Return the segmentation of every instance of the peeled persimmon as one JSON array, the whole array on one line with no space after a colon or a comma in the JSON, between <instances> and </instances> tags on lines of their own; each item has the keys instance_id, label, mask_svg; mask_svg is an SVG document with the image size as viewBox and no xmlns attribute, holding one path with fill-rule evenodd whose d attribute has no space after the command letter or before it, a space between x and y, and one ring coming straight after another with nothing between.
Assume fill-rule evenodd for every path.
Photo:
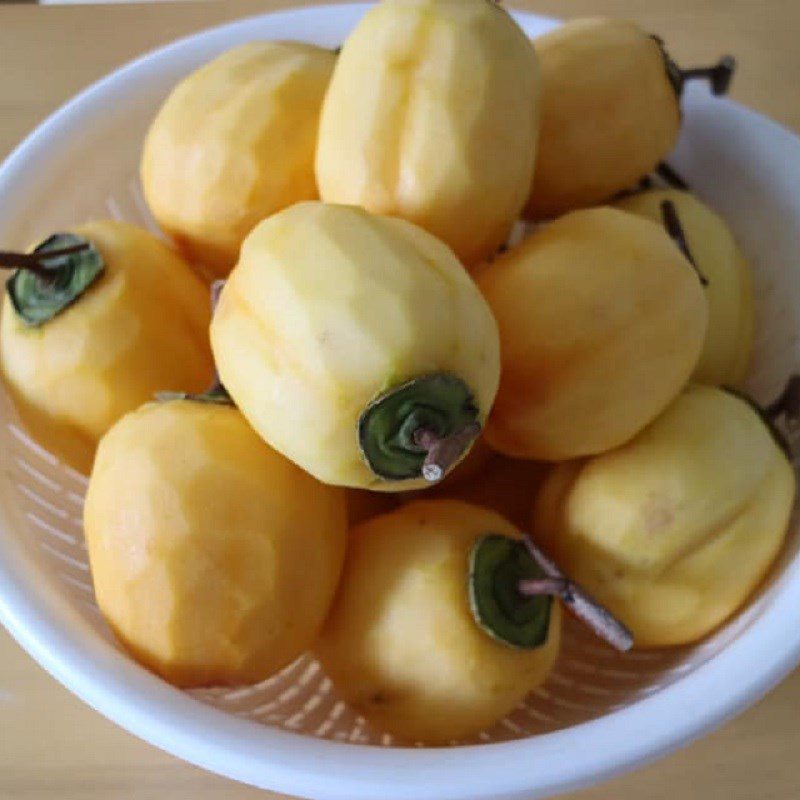
<instances>
[{"instance_id":1,"label":"peeled persimmon","mask_svg":"<svg viewBox=\"0 0 800 800\"><path fill-rule=\"evenodd\" d=\"M181 687L250 684L262 681L296 659L314 643L330 606L342 568L347 523L344 491L318 482L262 442L234 406L201 399L177 399L148 404L121 419L102 439L86 495L84 526L98 605L117 636L138 660L171 683Z\"/></svg>"}]
</instances>

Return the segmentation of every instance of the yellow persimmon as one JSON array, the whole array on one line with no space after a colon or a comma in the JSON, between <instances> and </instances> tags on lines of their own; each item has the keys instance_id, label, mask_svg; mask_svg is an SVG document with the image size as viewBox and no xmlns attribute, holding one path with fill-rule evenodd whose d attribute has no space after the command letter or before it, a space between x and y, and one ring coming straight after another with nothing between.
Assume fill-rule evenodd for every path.
<instances>
[{"instance_id":1,"label":"yellow persimmon","mask_svg":"<svg viewBox=\"0 0 800 800\"><path fill-rule=\"evenodd\" d=\"M499 347L495 320L476 286L450 250L432 235L404 220L374 216L358 208L305 202L269 218L254 229L243 245L241 257L223 291L211 327L212 344L221 379L244 415L268 443L318 478L332 484L389 491L422 488L426 454L435 453L439 441L457 445L442 462L439 479L467 452L492 404L499 380Z\"/></svg>"},{"instance_id":2,"label":"yellow persimmon","mask_svg":"<svg viewBox=\"0 0 800 800\"><path fill-rule=\"evenodd\" d=\"M507 12L491 0L384 0L365 14L344 44L323 108L316 162L317 179L322 200L359 205L372 212L405 218L443 239L470 268L494 253L505 239L525 203L529 190L538 131L538 69L533 46Z\"/></svg>"},{"instance_id":3,"label":"yellow persimmon","mask_svg":"<svg viewBox=\"0 0 800 800\"><path fill-rule=\"evenodd\" d=\"M570 213L538 231L499 258L479 276L479 284L494 313L500 329L502 364L500 390L485 433L490 446L509 456L545 460L560 460L601 452L624 443L655 418L679 392L695 368L705 336L708 304L696 272L663 229L654 223L615 209L599 208Z\"/></svg>"},{"instance_id":4,"label":"yellow persimmon","mask_svg":"<svg viewBox=\"0 0 800 800\"><path fill-rule=\"evenodd\" d=\"M537 499L533 527L537 539L567 572L631 628L637 646L665 646L692 642L704 636L736 612L763 579L784 542L795 493L795 479L791 465L757 412L745 401L717 388L694 386L688 389L652 424L624 446L594 458L558 465L549 475Z\"/></svg>"},{"instance_id":5,"label":"yellow persimmon","mask_svg":"<svg viewBox=\"0 0 800 800\"><path fill-rule=\"evenodd\" d=\"M560 640L560 607L553 601L544 643L532 649L519 649L495 640L475 622L468 594L471 550L487 532L518 540L519 530L493 511L456 501L418 501L357 526L350 534L341 587L316 649L324 668L347 701L379 729L391 732L404 740L440 744L475 734L504 717L533 689L545 680L557 657Z\"/></svg>"},{"instance_id":6,"label":"yellow persimmon","mask_svg":"<svg viewBox=\"0 0 800 800\"><path fill-rule=\"evenodd\" d=\"M343 562L347 524L344 491L320 483L264 444L234 407L194 400L176 400L146 405L121 419L102 439L88 489L83 520L98 605L116 634L137 659L170 682L182 687L257 683L280 670L313 644L334 595Z\"/></svg>"},{"instance_id":7,"label":"yellow persimmon","mask_svg":"<svg viewBox=\"0 0 800 800\"><path fill-rule=\"evenodd\" d=\"M685 81L696 78L708 79L715 94L726 93L735 63L727 57L712 67L683 71L668 55L663 42L630 21L602 18L572 20L534 40L539 60L542 88L540 108L541 130L531 193L525 213L535 219L555 217L569 211L610 201L617 193L632 187L670 153L677 140L681 123L680 99Z\"/></svg>"},{"instance_id":8,"label":"yellow persimmon","mask_svg":"<svg viewBox=\"0 0 800 800\"><path fill-rule=\"evenodd\" d=\"M300 201L316 198L314 159L320 110L335 62L334 52L302 42L262 42L245 44L228 51L184 79L170 94L155 118L146 137L141 164L141 177L145 198L156 220L189 256L223 277L237 261L240 244L255 224L275 212Z\"/></svg>"},{"instance_id":9,"label":"yellow persimmon","mask_svg":"<svg viewBox=\"0 0 800 800\"><path fill-rule=\"evenodd\" d=\"M750 268L724 220L700 200L688 192L671 189L638 192L615 203L618 208L664 224L664 203L670 203L685 237L688 250L705 282L705 290L709 308L709 321L703 350L692 377L699 382L717 385L739 386L744 379L752 350L754 333L754 299Z\"/></svg>"},{"instance_id":10,"label":"yellow persimmon","mask_svg":"<svg viewBox=\"0 0 800 800\"><path fill-rule=\"evenodd\" d=\"M79 471L89 473L98 440L115 421L151 398L159 390L198 392L210 381L213 370L208 334L210 316L208 290L180 256L151 234L133 225L112 221L101 221L71 228L68 235L90 243L101 258L104 269L95 282L50 319L31 326L15 309L8 291L4 297L0 325L0 362L2 374L26 426L38 441Z\"/></svg>"}]
</instances>

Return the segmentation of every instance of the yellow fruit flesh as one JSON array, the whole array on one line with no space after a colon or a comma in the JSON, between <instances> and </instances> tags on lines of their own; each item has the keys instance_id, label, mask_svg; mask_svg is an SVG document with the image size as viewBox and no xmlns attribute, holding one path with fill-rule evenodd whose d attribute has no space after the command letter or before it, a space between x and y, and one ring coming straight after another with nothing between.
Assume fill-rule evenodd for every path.
<instances>
[{"instance_id":1,"label":"yellow fruit flesh","mask_svg":"<svg viewBox=\"0 0 800 800\"><path fill-rule=\"evenodd\" d=\"M554 603L547 643L534 650L518 650L496 642L476 625L468 605L467 580L469 555L476 540L489 531L518 537L517 529L494 512L456 501L414 502L392 513L372 520L351 531L345 568L339 592L316 649L325 669L347 701L377 727L406 740L440 744L475 734L501 719L547 677L557 657L560 637L560 608Z\"/></svg>"},{"instance_id":2,"label":"yellow fruit flesh","mask_svg":"<svg viewBox=\"0 0 800 800\"><path fill-rule=\"evenodd\" d=\"M346 520L344 492L320 484L262 443L235 408L187 401L147 405L122 419L101 442L86 499L84 522L96 594L101 609L119 638L141 662L178 687L255 683L280 670L313 644L332 599L344 559Z\"/></svg>"},{"instance_id":3,"label":"yellow fruit flesh","mask_svg":"<svg viewBox=\"0 0 800 800\"><path fill-rule=\"evenodd\" d=\"M290 208L259 225L245 241L240 261L225 287L211 327L212 345L222 380L251 424L274 447L324 482L386 491L414 489L425 485L423 480L383 481L371 472L360 453L357 432L358 419L365 408L380 392L410 379L438 371L458 375L473 392L482 420L491 406L499 378L499 348L495 321L473 282L447 247L419 228L401 220L372 216L356 208L309 203Z\"/></svg>"},{"instance_id":4,"label":"yellow fruit flesh","mask_svg":"<svg viewBox=\"0 0 800 800\"><path fill-rule=\"evenodd\" d=\"M534 219L551 218L572 210L609 201L617 193L633 186L673 149L680 129L680 109L658 44L635 24L621 20L586 19L571 21L535 40L542 80L541 128L532 188L525 214Z\"/></svg>"},{"instance_id":5,"label":"yellow fruit flesh","mask_svg":"<svg viewBox=\"0 0 800 800\"><path fill-rule=\"evenodd\" d=\"M359 205L373 212L409 219L444 240L469 267L492 255L505 240L526 199L532 173L538 126L538 69L532 45L504 10L486 0L385 0L367 13L343 46L323 108L315 169L321 196L325 201Z\"/></svg>"},{"instance_id":6,"label":"yellow fruit flesh","mask_svg":"<svg viewBox=\"0 0 800 800\"><path fill-rule=\"evenodd\" d=\"M708 535L709 529L722 526L735 517L764 479L775 458L776 446L764 423L744 401L716 388L697 386L688 388L657 420L626 445L588 461L573 484L565 512L573 533L592 542L618 561L638 570L660 572L676 559L696 548Z\"/></svg>"},{"instance_id":7,"label":"yellow fruit flesh","mask_svg":"<svg viewBox=\"0 0 800 800\"><path fill-rule=\"evenodd\" d=\"M241 243L252 228L265 217L297 202L316 198L314 158L320 109L336 59L331 51L298 42L253 42L231 50L189 76L176 87L159 112L146 138L140 172L146 200L158 222L192 258L210 267L220 276L225 276L236 262Z\"/></svg>"},{"instance_id":8,"label":"yellow fruit flesh","mask_svg":"<svg viewBox=\"0 0 800 800\"><path fill-rule=\"evenodd\" d=\"M89 473L98 440L117 419L147 401L159 390L199 392L211 381L213 369L207 330L210 318L208 290L179 256L146 231L120 222L102 221L76 227L71 231L90 240L100 252L107 268L101 278L76 302L41 327L28 327L15 313L7 294L4 298L0 328L0 357L4 378L22 418L38 441L80 472Z\"/></svg>"},{"instance_id":9,"label":"yellow fruit flesh","mask_svg":"<svg viewBox=\"0 0 800 800\"><path fill-rule=\"evenodd\" d=\"M601 452L624 443L655 418L680 391L696 365L707 326L707 302L695 271L660 226L615 209L601 208L571 213L534 234L501 257L479 277L479 284L497 319L501 337L502 375L499 393L486 430L488 444L508 456L546 460L560 460Z\"/></svg>"},{"instance_id":10,"label":"yellow fruit flesh","mask_svg":"<svg viewBox=\"0 0 800 800\"><path fill-rule=\"evenodd\" d=\"M602 502L589 496L593 478L584 484L589 468L600 478L605 456L585 462L569 462L552 469L537 499L533 522L534 535L571 577L580 583L632 630L637 647L656 647L686 644L702 638L740 609L764 577L783 544L795 493L794 472L781 451L772 442L765 465L757 452L754 457L764 469L753 470L746 460L725 460L723 451L718 449L719 460L715 465L686 438L693 433L668 425L663 428L663 451L658 453L652 442L643 442L641 452L636 451L638 438L619 454L622 461L627 448L630 468L624 492L606 496ZM653 501L653 487L657 469L664 468L661 502L660 518L669 507L685 528L668 525L657 531L631 530L625 540L614 539L620 524L638 518L644 527ZM665 451L681 447L688 472L677 481L688 484L669 498L676 474L664 460ZM623 476L619 464L610 463L605 489ZM738 437L736 420L728 428L725 421L718 428ZM593 529L587 528L592 506L595 514ZM713 414L706 414L707 424L714 426ZM726 408L718 408L715 413L725 417ZM653 463L646 463L647 454L653 455ZM698 464L689 461L697 454ZM751 440L756 451L761 447Z\"/></svg>"},{"instance_id":11,"label":"yellow fruit flesh","mask_svg":"<svg viewBox=\"0 0 800 800\"><path fill-rule=\"evenodd\" d=\"M709 322L702 354L692 377L699 382L717 385L738 386L743 381L751 355L754 331L754 299L750 269L725 222L709 208L689 193L670 189L643 192L621 200L615 205L621 209L663 223L661 204L670 200L674 205L690 251L708 284L705 289L709 307Z\"/></svg>"}]
</instances>

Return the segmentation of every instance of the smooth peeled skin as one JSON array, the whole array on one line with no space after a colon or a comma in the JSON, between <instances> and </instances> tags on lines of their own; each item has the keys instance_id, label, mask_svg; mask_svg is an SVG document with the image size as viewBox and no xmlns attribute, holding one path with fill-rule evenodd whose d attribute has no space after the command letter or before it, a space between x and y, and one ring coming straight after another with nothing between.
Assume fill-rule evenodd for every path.
<instances>
[{"instance_id":1,"label":"smooth peeled skin","mask_svg":"<svg viewBox=\"0 0 800 800\"><path fill-rule=\"evenodd\" d=\"M478 627L468 606L468 562L475 541L488 532L518 537L518 530L497 513L458 501L417 501L359 526L350 533L342 584L315 650L324 668L345 700L379 730L390 732L404 741L437 745L472 736L508 715L529 692L545 681L558 655L561 623L559 603L553 603L547 643L533 650L519 650L498 642Z\"/></svg>"},{"instance_id":2,"label":"smooth peeled skin","mask_svg":"<svg viewBox=\"0 0 800 800\"><path fill-rule=\"evenodd\" d=\"M678 98L668 78L665 62L658 42L632 22L600 18L572 20L534 40L541 71L541 128L531 193L525 213L532 219L552 218L573 210L606 202L621 191L632 187L670 153L677 141L681 120Z\"/></svg>"},{"instance_id":3,"label":"smooth peeled skin","mask_svg":"<svg viewBox=\"0 0 800 800\"><path fill-rule=\"evenodd\" d=\"M744 379L752 351L754 331L754 297L750 269L725 222L714 211L688 192L670 189L641 192L619 201L616 206L621 209L663 223L661 204L665 201L673 202L690 251L708 284L705 289L709 307L709 322L702 354L692 378L699 382L715 385L739 386Z\"/></svg>"},{"instance_id":4,"label":"smooth peeled skin","mask_svg":"<svg viewBox=\"0 0 800 800\"><path fill-rule=\"evenodd\" d=\"M457 374L472 390L482 421L491 406L499 380L499 345L495 320L477 288L451 251L427 232L403 220L374 216L357 208L305 202L263 221L244 242L240 261L224 288L211 327L212 346L222 381L254 428L277 450L326 483L387 491L416 489L426 485L424 480L385 481L373 474L361 455L357 434L358 419L364 409L380 392L409 379L435 372Z\"/></svg>"},{"instance_id":5,"label":"smooth peeled skin","mask_svg":"<svg viewBox=\"0 0 800 800\"><path fill-rule=\"evenodd\" d=\"M314 174L314 157L321 106L336 59L333 51L300 42L253 42L232 49L187 77L174 89L158 113L146 137L141 164L141 178L146 201L158 223L190 257L223 278L236 262L241 244L254 225L266 217L297 202L318 197Z\"/></svg>"},{"instance_id":6,"label":"smooth peeled skin","mask_svg":"<svg viewBox=\"0 0 800 800\"><path fill-rule=\"evenodd\" d=\"M661 418L624 447L596 458L559 465L549 475L537 499L532 530L560 565L631 629L638 647L658 647L690 643L702 638L740 609L764 578L784 542L795 493L795 478L790 464L754 411L744 402L718 389L696 386L684 393Z\"/></svg>"},{"instance_id":7,"label":"smooth peeled skin","mask_svg":"<svg viewBox=\"0 0 800 800\"><path fill-rule=\"evenodd\" d=\"M677 396L695 368L704 340L708 315L706 298L696 272L658 224L609 207L573 212L538 231L494 262L479 278L479 284L494 313L500 329L502 364L501 386L485 434L490 445L507 456L554 461L598 453L623 444L656 417Z\"/></svg>"},{"instance_id":8,"label":"smooth peeled skin","mask_svg":"<svg viewBox=\"0 0 800 800\"><path fill-rule=\"evenodd\" d=\"M489 0L384 0L365 14L343 46L322 111L316 169L321 198L330 202L359 205L375 213L406 218L446 241L469 268L490 256L502 245L528 197L538 134L539 77L535 53L527 37L503 9Z\"/></svg>"},{"instance_id":9,"label":"smooth peeled skin","mask_svg":"<svg viewBox=\"0 0 800 800\"><path fill-rule=\"evenodd\" d=\"M264 444L234 407L188 401L148 404L123 418L102 440L86 497L84 523L95 591L100 609L119 638L138 660L171 683L181 687L251 684L265 679L293 661L313 644L334 595L344 558L346 526L345 493L319 483Z\"/></svg>"},{"instance_id":10,"label":"smooth peeled skin","mask_svg":"<svg viewBox=\"0 0 800 800\"><path fill-rule=\"evenodd\" d=\"M142 228L115 221L100 221L72 228L72 232L93 242L105 261L105 274L69 307L40 327L29 327L16 314L5 292L0 323L0 361L5 381L25 425L40 444L80 472L89 474L99 438L123 415L151 399L158 390L198 392L209 382L214 372L207 332L210 318L208 289L175 252Z\"/></svg>"}]
</instances>

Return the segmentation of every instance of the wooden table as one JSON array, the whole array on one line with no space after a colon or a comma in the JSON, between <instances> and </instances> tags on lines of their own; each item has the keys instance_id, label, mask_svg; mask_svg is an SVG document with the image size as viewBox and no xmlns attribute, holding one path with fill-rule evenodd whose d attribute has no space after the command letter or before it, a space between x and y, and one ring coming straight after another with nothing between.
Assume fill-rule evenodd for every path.
<instances>
[{"instance_id":1,"label":"wooden table","mask_svg":"<svg viewBox=\"0 0 800 800\"><path fill-rule=\"evenodd\" d=\"M237 785L184 764L121 731L75 699L28 658L6 634L0 631L0 800L240 800L277 796ZM186 3L98 7L40 7L0 4L0 158L33 126L80 88L137 54L180 35L245 14L298 4L290 0L232 0L224 2ZM633 18L666 38L675 57L683 63L706 62L726 51L739 56L742 69L734 84L733 97L800 131L800 51L796 42L800 24L800 3L793 0L532 0L515 4L546 14L568 16L607 14ZM800 794L800 671L750 711L710 737L669 758L629 776L570 796L571 800L792 800Z\"/></svg>"}]
</instances>

